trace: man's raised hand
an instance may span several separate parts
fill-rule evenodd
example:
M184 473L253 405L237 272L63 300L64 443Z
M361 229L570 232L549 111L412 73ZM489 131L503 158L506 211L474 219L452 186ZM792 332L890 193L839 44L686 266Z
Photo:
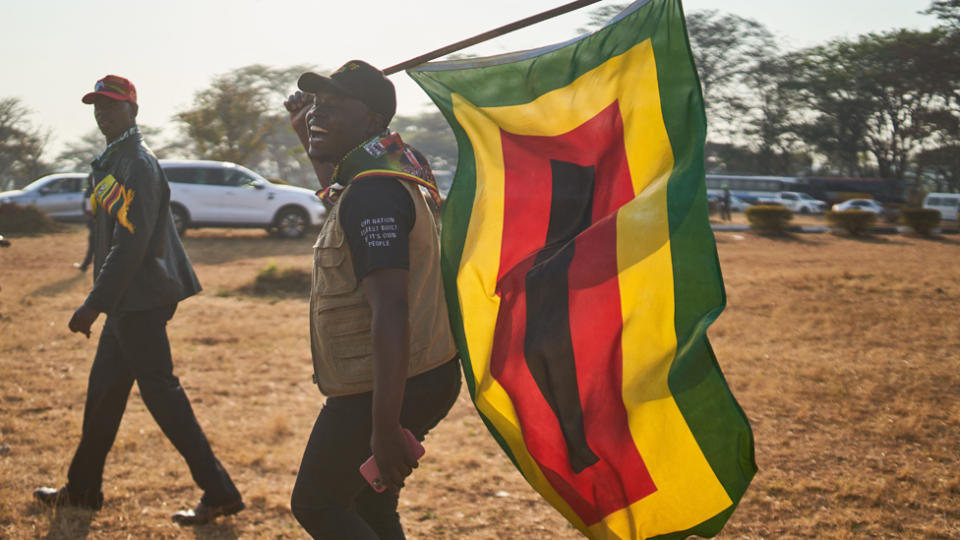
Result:
M312 95L297 90L284 101L284 106L290 114L290 118L295 127L299 124L303 124L305 120L305 116L313 102Z

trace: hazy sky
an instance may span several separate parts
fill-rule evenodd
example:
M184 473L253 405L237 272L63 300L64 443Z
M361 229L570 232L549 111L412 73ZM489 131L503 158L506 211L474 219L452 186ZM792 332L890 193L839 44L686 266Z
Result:
M161 128L172 127L171 115L189 106L195 92L207 86L212 76L255 62L280 67L306 63L330 70L353 58L362 58L381 68L561 4L567 0L492 0L469 2L453 0L367 1L169 0L159 2L84 0L0 0L0 98L17 96L32 110L34 123L53 130L49 158L59 151L65 142L80 137L95 127L91 107L80 104L80 98L104 74L113 73L132 79L139 91L140 123ZM936 19L917 13L930 5L928 0L685 0L686 11L714 9L758 20L777 36L785 51L822 43L832 39L898 28L929 29ZM565 41L586 23L589 9L625 1L605 1L465 51L477 55L495 54ZM398 89L399 114L415 114L429 105L428 97L402 72L391 77ZM295 80L291 82L285 92L294 90Z

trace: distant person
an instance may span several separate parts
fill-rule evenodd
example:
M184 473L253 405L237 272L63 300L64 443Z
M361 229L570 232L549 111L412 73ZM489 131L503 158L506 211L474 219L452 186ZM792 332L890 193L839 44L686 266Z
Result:
M201 290L194 271L177 235L169 209L170 188L154 154L144 145L135 120L138 112L136 89L129 80L110 74L97 82L94 91L83 96L82 103L93 104L96 121L108 144L95 161L90 179L94 196L94 283L91 291L69 321L69 330L90 336L91 326L100 313L107 313L89 378L81 439L61 489L39 488L33 496L46 505L101 509L103 498L101 487L105 459L113 443L134 381L138 384L143 401L166 436L186 460L193 479L205 491L196 509L174 513L173 520L184 525L204 524L219 516L236 513L245 507L240 494L214 454L195 417L189 401L173 369L166 327L180 301Z
M81 263L74 263L74 267L83 272L85 272L93 260L94 252L94 221L91 202L90 200L92 193L91 179L87 178L86 187L83 193L83 199L81 203L81 207L83 212L88 230L87 240L87 250L84 258Z
M724 221L732 221L731 212L732 199L730 189L725 185L723 188L723 193L721 201L721 216Z
M437 194L429 164L387 128L397 106L394 87L381 71L361 61L350 61L328 77L304 72L297 83L300 89L285 102L293 123L333 204L315 245L315 276L311 297L311 341L316 383L327 397L308 440L290 502L296 519L313 538L354 539L403 539L404 535L397 511L399 490L417 462L405 443L402 428L408 428L419 440L448 413L460 391L460 371L441 284L437 230L421 184ZM358 468L373 454L385 491L378 493L366 483ZM330 178L330 165L338 166Z

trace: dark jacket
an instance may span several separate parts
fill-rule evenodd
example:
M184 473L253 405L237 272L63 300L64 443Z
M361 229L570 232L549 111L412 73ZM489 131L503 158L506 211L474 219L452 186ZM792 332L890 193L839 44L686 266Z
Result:
M199 292L201 288L178 236L169 209L170 191L168 182L155 156L143 143L138 130L134 127L111 145L92 164L92 176L94 227L94 285L84 304L106 314L146 310L176 303Z

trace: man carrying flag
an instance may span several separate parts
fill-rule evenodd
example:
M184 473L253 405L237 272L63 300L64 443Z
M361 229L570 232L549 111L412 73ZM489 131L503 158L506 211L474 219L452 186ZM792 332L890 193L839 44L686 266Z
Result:
M705 334L726 302L708 215L703 164L705 125L702 99L679 0L645 0L634 3L604 29L564 44L495 57L426 64L408 71L443 112L458 139L459 163L443 219L443 274L451 319L472 397L490 431L528 481L574 525L590 538L666 538L717 534L732 513L755 472L752 435L746 418L728 389Z
M315 164L325 198L333 204L315 245L315 261L310 310L314 379L327 399L317 419L304 452L291 501L294 516L313 538L402 539L404 535L397 512L398 492L417 461L405 442L404 428L420 439L449 412L460 391L460 373L440 279L439 244L432 215L420 187L436 196L436 186L426 160L386 128L396 109L395 89L382 72L362 61L350 61L328 77L305 72L297 82L301 91L286 102L293 123ZM375 491L376 483L367 485L358 468L373 454L385 491ZM323 177L324 164L336 165L330 178Z

